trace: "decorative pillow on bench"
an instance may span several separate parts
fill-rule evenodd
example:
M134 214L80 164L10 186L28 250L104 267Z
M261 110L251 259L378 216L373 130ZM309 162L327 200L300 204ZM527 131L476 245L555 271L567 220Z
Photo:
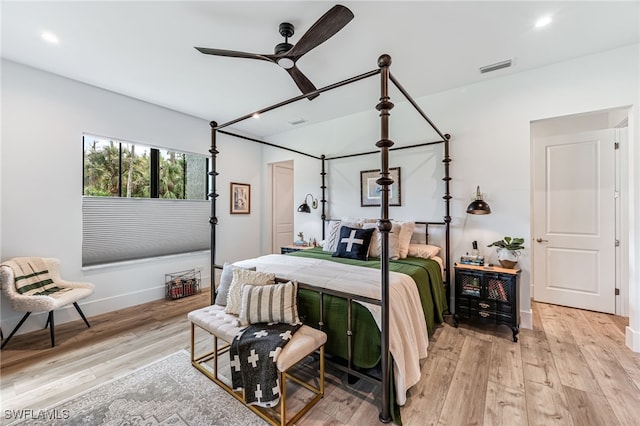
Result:
M227 305L224 311L225 313L239 315L240 313L242 298L242 289L244 285L266 285L275 283L275 274L271 273L257 272L238 268L233 270L233 279L228 292Z
M293 325L300 324L297 305L297 282L289 282L283 284L265 285L244 285L242 288L242 300L240 312L240 323L244 326L257 323L285 323Z
M233 278L233 269L245 269L255 271L256 267L246 268L241 268L237 266L225 262L224 264L216 297L215 302L216 305L227 306L227 299L229 291Z

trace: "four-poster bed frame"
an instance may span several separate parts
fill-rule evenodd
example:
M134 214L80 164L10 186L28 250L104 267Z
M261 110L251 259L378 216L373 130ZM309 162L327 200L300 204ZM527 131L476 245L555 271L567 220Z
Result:
M378 224L381 242L381 301L341 294L350 300L363 300L369 303L375 303L381 306L381 393L380 421L387 423L392 420L389 394L391 361L389 347L389 237L392 225L389 215L389 186L394 182L389 173L389 152L393 150L406 149L438 144L444 144L443 160L445 192L443 197L445 204L445 214L443 222L424 222L428 239L429 225L445 225L445 255L444 280L447 302L450 298L450 199L449 148L449 135L441 132L408 93L390 73L391 57L385 54L379 57L377 69L281 102L219 125L215 122L211 122L211 145L210 149L212 169L209 173L212 179L212 192L208 194L211 200L211 213L209 221L211 226L211 278L215 277L216 226L218 222L216 215L216 200L218 196L216 182L218 174L216 164L218 152L216 142L217 133L228 135L293 152L297 154L321 160L322 195L320 200L322 204L323 238L325 238L326 204L326 162L330 160L380 153L380 178L376 181L381 187L381 206ZM380 74L380 98L376 108L380 113L380 138L375 145L380 150L327 158L325 155L317 156L297 150L226 131L221 129L250 118L256 114L261 114L309 97L309 96L331 90ZM390 101L389 86L390 80L441 139L437 141L392 148L394 143L389 137L389 116L394 104ZM358 378L371 378L355 370L351 370L350 359L349 366L341 368ZM323 298L322 293L332 293L324 288L320 293L320 302ZM211 303L214 304L215 292L211 291ZM307 288L302 282L300 287Z

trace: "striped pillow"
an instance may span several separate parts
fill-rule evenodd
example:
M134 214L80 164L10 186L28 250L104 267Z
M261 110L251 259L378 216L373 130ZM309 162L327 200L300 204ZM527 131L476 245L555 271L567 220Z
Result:
M242 302L240 312L240 321L243 326L256 323L287 323L293 325L300 324L297 305L297 282L289 282L283 284L265 285L244 285L242 288Z
M275 283L275 274L237 268L232 271L233 277L229 290L227 298L227 304L224 310L225 313L239 315L241 307L242 297L242 290L243 286L248 284L253 285L267 285Z

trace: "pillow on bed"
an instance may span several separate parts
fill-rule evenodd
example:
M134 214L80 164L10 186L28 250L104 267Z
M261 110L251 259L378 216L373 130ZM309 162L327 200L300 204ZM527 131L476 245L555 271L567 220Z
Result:
M327 233L323 247L323 251L334 253L337 249L338 241L340 237L340 230L342 226L347 226L353 228L362 228L362 224L359 222L349 222L337 220L330 220L327 229Z
M400 259L400 251L399 247L401 227L399 223L392 222L392 228L388 235L389 246L389 259ZM375 228L374 233L372 236L369 252L369 257L381 257L381 242L380 233L377 228L377 224L370 224L368 223L363 226L363 229Z
M377 222L377 219L373 218L369 218L351 217L344 217L340 220L343 222L354 223L366 224L364 223L373 223Z
M241 267L232 265L226 262L224 264L216 297L215 302L216 305L226 306L229 289L233 278L233 270ZM243 269L251 270L255 271L256 267L250 268L240 268Z
M233 270L233 278L229 290L227 300L227 304L224 311L225 313L239 315L240 313L242 293L242 287L247 284L254 285L266 285L275 283L275 274L271 273L267 273L252 271L238 268Z
M437 256L440 251L440 247L424 244L410 244L408 251L408 256L415 257L419 257L429 259L435 256Z
M342 226L340 230L340 236L336 251L331 255L334 257L350 258L360 260L368 260L368 255L371 239L374 229L365 229L353 228L346 226Z
M402 259L406 258L408 254L409 244L415 228L415 222L396 222L401 224L401 228L399 236L399 258Z
M293 325L300 324L297 305L297 282L289 282L283 284L265 285L244 285L242 288L242 297L240 313L240 322L242 326L258 323L285 323Z
M368 223L364 223L362 229L372 229L374 230L372 234L368 253L368 257L373 258L380 258L380 233L377 227L377 223L366 222Z

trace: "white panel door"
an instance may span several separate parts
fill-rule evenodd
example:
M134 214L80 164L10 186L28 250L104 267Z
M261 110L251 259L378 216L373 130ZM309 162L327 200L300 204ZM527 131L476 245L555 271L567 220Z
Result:
M272 253L280 253L280 247L293 244L294 238L294 234L293 230L294 226L293 185L293 173L292 162L273 163L272 172L273 191L272 198L272 228L273 232L272 239Z
M577 134L533 139L534 162L533 167L533 273L534 299L538 301L609 313L615 313L615 170L614 129Z

